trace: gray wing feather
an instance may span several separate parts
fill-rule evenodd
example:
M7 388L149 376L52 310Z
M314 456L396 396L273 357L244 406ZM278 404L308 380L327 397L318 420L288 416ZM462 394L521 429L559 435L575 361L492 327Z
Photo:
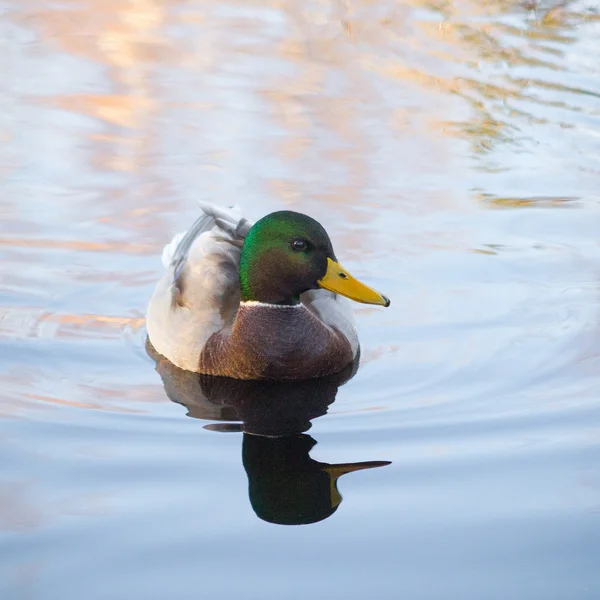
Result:
M221 210L212 205L204 203L198 203L203 213L193 224L183 237L177 246L172 258L171 265L174 269L173 276L173 281L176 285L186 263L190 249L198 236L216 226L231 237L232 241L243 241L252 225L245 217L238 220L229 213Z
M209 230L214 226L215 222L213 216L206 213L201 215L193 224L183 237L176 248L172 260L171 265L174 269L173 282L177 282L185 265L188 255L190 249L197 237L202 233Z

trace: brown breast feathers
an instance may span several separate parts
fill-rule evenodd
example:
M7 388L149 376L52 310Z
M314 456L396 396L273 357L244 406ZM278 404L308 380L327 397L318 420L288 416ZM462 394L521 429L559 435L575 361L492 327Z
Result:
M305 379L328 375L339 371L353 360L351 348L347 339L338 331L325 325L303 305L295 306L277 306L254 303L241 304L233 327L230 331L217 333L208 340L199 358L199 372L212 375L219 375L242 379Z

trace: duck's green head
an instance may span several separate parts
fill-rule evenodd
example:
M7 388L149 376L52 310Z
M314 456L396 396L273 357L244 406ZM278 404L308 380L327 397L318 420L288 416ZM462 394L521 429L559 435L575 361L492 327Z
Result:
M312 289L323 288L363 303L389 306L390 302L385 296L355 279L338 263L328 234L317 221L306 215L291 211L280 211L268 215L256 222L247 235L242 250L240 264L240 279L242 300L273 304L294 304L298 302L300 294Z

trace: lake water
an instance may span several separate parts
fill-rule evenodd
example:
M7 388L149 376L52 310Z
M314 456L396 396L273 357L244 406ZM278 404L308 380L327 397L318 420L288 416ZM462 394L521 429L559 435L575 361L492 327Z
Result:
M317 1L275 0L2 0L0 8L0 594L2 600L303 599L577 600L600 599L600 7L590 0L551 2L499 0ZM355 305L363 358L356 374L300 386L246 386L191 376L147 355L144 317L147 301L160 272L161 247L197 217L196 200L240 205L251 219L285 207L317 217L330 233L339 259L351 272L392 298L390 309Z

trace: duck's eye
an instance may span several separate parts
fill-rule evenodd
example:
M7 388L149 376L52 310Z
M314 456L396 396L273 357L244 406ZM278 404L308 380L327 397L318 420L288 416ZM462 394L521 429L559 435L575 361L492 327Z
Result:
M297 239L291 242L293 243L291 244L293 249L299 251L305 250L307 247L307 242L301 239Z

